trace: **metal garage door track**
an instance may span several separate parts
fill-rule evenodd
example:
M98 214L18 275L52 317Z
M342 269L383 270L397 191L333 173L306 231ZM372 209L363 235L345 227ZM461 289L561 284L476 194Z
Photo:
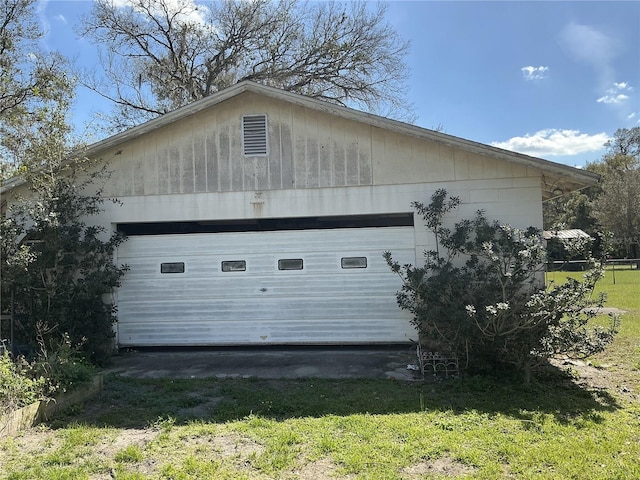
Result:
M285 347L184 349L178 348L126 350L114 356L112 364L104 372L137 378L270 378L326 378L333 379L356 378L391 378L399 380L417 380L416 372L406 367L416 363L415 349L408 345L374 347Z

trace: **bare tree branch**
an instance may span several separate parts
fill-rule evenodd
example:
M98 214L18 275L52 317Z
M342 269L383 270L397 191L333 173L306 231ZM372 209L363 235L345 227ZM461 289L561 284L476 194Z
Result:
M190 1L177 3L169 0L130 0L127 6L108 0L97 0L91 13L84 18L80 33L112 53L102 65L109 89L93 81L84 81L106 98L112 99L117 107L112 124L118 130L207 96L242 80L250 80L339 104L379 112L386 109L398 118L407 119L413 114L404 97L407 74L405 59L409 47L385 20L385 6L359 2L342 4L334 2L306 3L295 0L225 0L205 5Z

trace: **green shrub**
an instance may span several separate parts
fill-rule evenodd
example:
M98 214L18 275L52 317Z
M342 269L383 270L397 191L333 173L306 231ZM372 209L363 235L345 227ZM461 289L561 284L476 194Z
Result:
M44 377L39 377L33 378L33 370L31 365L22 358L14 362L6 352L0 356L0 416L18 408L28 405L42 398L45 381Z
M436 250L425 252L425 262L423 266L401 265L394 261L389 251L384 254L389 267L403 279L403 287L397 294L398 306L411 312L422 343L427 350L451 352L463 359L463 364L470 367L514 367L524 373L525 381L529 382L531 371L554 355L563 354L575 357L585 357L603 350L617 332L618 320L613 317L609 327L590 327L589 322L604 302L604 296L592 298L591 293L604 271L602 265L585 252L592 268L584 274L582 281L574 280L545 289L543 272L546 252L540 232L532 227L522 230L488 220L480 210L474 218L460 221L451 229L444 226L445 215L460 204L458 197L448 197L446 190L437 190L427 206L417 202L413 204L436 238Z
M90 382L95 374L95 367L83 358L81 351L81 345L72 345L69 335L63 335L61 341L56 345L54 350L50 352L41 343L41 351L31 364L34 374L45 379L44 390L45 394L52 396L72 390L80 385Z

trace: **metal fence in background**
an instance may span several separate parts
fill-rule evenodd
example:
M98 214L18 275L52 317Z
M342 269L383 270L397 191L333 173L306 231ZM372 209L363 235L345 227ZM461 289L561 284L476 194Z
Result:
M604 284L634 284L640 286L640 259L610 259L605 262L605 277L600 281ZM566 272L578 272L585 271L587 262L584 260L574 260L570 261L555 261L547 263L547 277L556 273L560 274Z

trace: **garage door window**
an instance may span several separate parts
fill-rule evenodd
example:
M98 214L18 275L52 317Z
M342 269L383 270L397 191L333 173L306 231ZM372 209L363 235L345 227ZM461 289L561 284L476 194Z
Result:
M231 272L246 271L246 260L235 260L233 261L222 261L222 272Z
M278 259L278 270L303 270L303 259Z
M342 257L341 260L341 269L367 268L367 257Z
M185 266L184 262L172 262L170 263L161 263L161 273L165 274L174 273L185 273Z

